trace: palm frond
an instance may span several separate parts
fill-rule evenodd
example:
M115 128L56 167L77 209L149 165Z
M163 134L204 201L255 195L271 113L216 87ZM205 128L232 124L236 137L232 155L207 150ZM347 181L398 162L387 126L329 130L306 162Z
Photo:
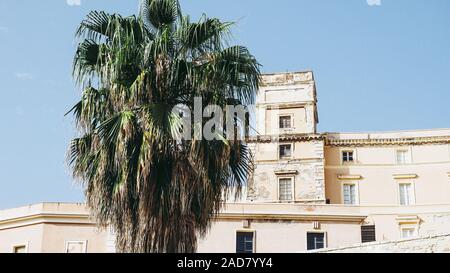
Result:
M175 23L178 18L179 18L181 10L180 9L179 2L175 0L142 0L141 2L140 13L143 18L149 23L153 26L158 29L165 25L169 25Z
M80 24L75 36L80 40L74 59L73 76L83 88L80 101L68 112L73 114L80 137L74 139L70 144L67 158L74 175L84 186L87 203L100 226L111 226L117 234L116 247L119 252L195 252L199 235L205 235L223 203L223 197L232 193L239 194L252 170L252 158L248 147L243 142L224 139L229 128L214 132L214 140L198 139L191 140L181 138L181 133L199 134L207 121L194 119L192 126L186 126L181 115L172 109L180 103L193 110L195 96L201 96L205 107L209 104L224 106L252 103L259 83L259 64L247 48L239 46L228 47L231 24L204 16L196 23L191 23L188 16L183 17L178 0L141 0L140 15L124 17L117 14L93 11ZM242 121L236 118L231 126L236 130Z

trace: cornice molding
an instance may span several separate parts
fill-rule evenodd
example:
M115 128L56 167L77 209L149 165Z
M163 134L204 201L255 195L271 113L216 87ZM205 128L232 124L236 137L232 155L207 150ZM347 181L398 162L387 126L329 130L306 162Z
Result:
M396 217L396 220L399 225L410 224L419 224L421 220L417 215L403 215L405 216L400 216Z
M315 102L311 100L309 101L294 103L276 103L260 104L260 106L263 105L265 109L269 110L286 109L290 109L303 108L306 106L315 105Z
M367 218L367 215L348 215L340 214L342 215L320 214L270 214L248 213L222 213L217 216L217 219L224 220L278 220L301 221L330 221L351 222L355 222L359 223L363 221Z
M262 135L254 137L250 137L245 140L249 143L265 143L278 142L299 141L304 142L309 141L324 140L324 136L320 134L284 134L280 135Z
M428 137L397 138L357 139L330 139L325 132L324 134L291 134L269 135L261 135L247 138L246 141L250 143L268 143L272 142L295 141L299 141L303 142L310 141L322 140L325 142L325 146L332 147L351 147L374 146L399 146L414 145L437 144L450 144L450 136Z
M414 179L418 177L418 175L416 174L393 174L394 179L398 179L396 180L403 179Z
M275 170L274 173L279 176L283 175L287 175L298 174L298 171L296 170Z
M268 87L277 86L275 87L284 86L289 86L303 84L314 84L314 77L312 71L301 71L299 72L287 72L279 73L263 74L260 83L260 87Z
M338 180L361 180L362 178L362 176L360 175L338 175Z
M335 139L325 138L325 145L328 146L347 147L370 146L374 146L395 145L399 146L404 145L412 145L435 144L450 144L450 135L445 137L424 137L402 138L395 138L373 139Z
M0 230L8 229L18 227L31 225L48 223L73 224L73 223L80 224L95 225L95 221L87 214L70 214L48 213L37 213L39 214L26 215L10 219L0 220Z

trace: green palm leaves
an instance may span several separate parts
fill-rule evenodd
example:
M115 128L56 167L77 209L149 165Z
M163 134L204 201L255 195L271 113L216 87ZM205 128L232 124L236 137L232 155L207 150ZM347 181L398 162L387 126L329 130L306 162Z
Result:
M87 202L101 226L111 225L117 234L117 251L130 252L194 252L197 244L197 237L206 233L215 214L220 210L223 198L233 190L243 187L252 168L250 153L247 146L242 141L221 139L211 141L201 140L180 140L175 137L183 127L179 116L172 111L176 105L182 104L193 110L195 97L202 97L203 106L214 104L224 108L228 103L245 105L252 103L259 83L259 64L245 47L227 45L230 24L203 16L197 23L191 23L189 17L182 15L178 0L142 0L139 16L124 17L103 12L90 12L77 31L80 42L74 58L74 77L83 89L81 100L72 109L80 136L72 141L69 150L69 159L74 176L85 185Z

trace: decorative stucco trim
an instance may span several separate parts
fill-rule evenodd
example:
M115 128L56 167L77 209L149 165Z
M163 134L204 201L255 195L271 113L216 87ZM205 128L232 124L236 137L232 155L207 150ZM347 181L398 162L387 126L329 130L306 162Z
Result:
M398 146L407 145L413 145L436 144L450 144L450 136L445 137L424 137L402 138L397 138L375 139L332 139L326 138L325 145L335 147L350 147L373 146L381 146L394 145Z
M407 215L403 216L398 216L397 215L396 220L399 225L412 224L419 224L420 222L420 218L416 215Z
M60 214L44 213L39 214L29 215L24 216L0 221L0 230L8 229L17 227L48 223L59 223L63 224L72 223L80 224L95 225L95 221L87 214Z
M270 135L261 135L249 137L245 140L250 143L268 143L272 142L295 141L305 141L324 140L325 146L332 147L352 147L375 146L400 146L415 145L438 144L450 144L450 136L440 137L424 137L402 138L395 138L373 139L368 138L364 139L332 139L328 138L326 133L324 134L292 134Z
M276 142L303 141L324 140L324 136L323 135L315 134L286 134L284 135L262 135L254 137L250 137L245 140L249 143L265 143Z
M304 108L305 107L309 105L315 105L315 103L311 102L303 102L301 103L291 103L275 104L271 103L267 104L266 103L265 106L267 110L290 109ZM264 104L259 104L262 105L265 105Z
M273 172L277 175L293 175L298 174L298 171L296 170L277 170Z
M395 174L393 175L394 179L414 179L418 177L418 175L416 174Z
M362 178L362 176L360 175L338 175L338 179L341 180L361 180Z
M301 71L299 72L289 72L265 74L262 75L260 83L260 87L267 87L274 86L278 87L283 86L288 86L302 84L314 83L314 76L312 71Z
M251 214L241 213L243 214L226 213L222 213L218 215L217 219L222 220L245 220L243 219L252 220L278 220L301 221L332 221L351 222L362 223L367 217L367 215L343 215L345 214L338 215L304 214Z

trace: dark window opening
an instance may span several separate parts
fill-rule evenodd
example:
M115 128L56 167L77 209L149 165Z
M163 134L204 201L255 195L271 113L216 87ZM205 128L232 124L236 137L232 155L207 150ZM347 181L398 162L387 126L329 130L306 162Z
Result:
M342 159L344 163L347 162L353 162L354 160L354 156L353 151L345 151L343 152L342 153Z
M253 246L254 248L254 233L252 232L237 232L236 239L236 253L253 253L254 251Z
M292 147L289 143L288 145L280 145L279 148L279 154L280 158L288 158L292 156Z
M279 128L282 129L287 129L291 128L291 116L280 116L279 119Z
M361 226L361 239L362 243L372 242L376 241L376 234L375 225L364 225L366 226Z
M313 250L325 248L325 234L323 233L307 233L307 250Z

